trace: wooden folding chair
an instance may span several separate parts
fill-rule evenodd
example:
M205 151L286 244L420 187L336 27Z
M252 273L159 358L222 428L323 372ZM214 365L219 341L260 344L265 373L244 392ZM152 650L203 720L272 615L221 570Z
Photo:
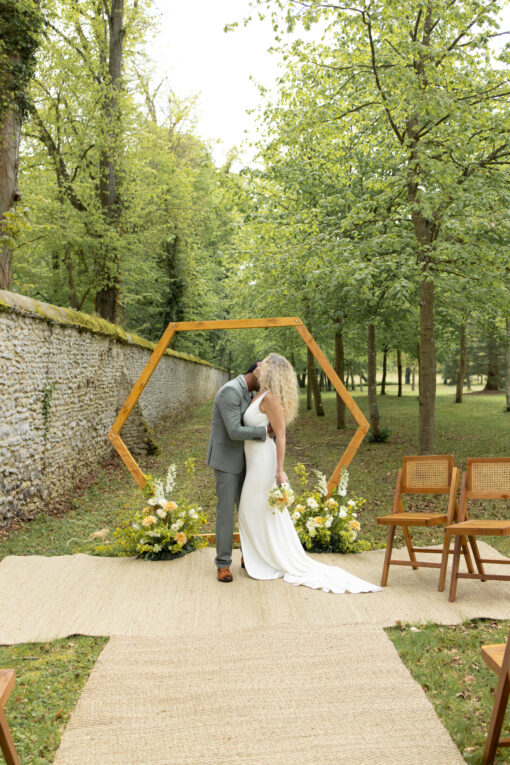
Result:
M454 455L432 455L428 456L405 456L397 476L392 513L378 518L376 523L389 526L387 543L381 581L381 586L386 586L390 565L400 565L411 566L415 570L421 567L446 568L449 552L449 544L444 541L442 549L435 549L414 547L412 541L409 529L413 527L430 527L445 526L452 523L456 509L456 498L458 483L458 469L454 466ZM424 495L448 495L449 499L446 512L406 512L401 499L403 494ZM401 527L409 555L409 560L396 560L391 557L396 527ZM441 554L441 563L416 559L416 553ZM465 542L463 548L468 567L474 569Z
M493 645L484 645L481 649L483 658L489 668L499 676L497 688L495 693L491 717L482 760L483 765L492 765L495 759L497 747L510 746L510 737L499 739L510 693L510 633L506 643Z
M510 575L485 573L483 563L506 564L510 563L510 559L481 559L476 541L476 536L510 536L510 520L490 519L470 520L467 508L467 499L510 499L510 457L503 458L471 458L467 460L467 468L463 475L457 518L457 523L447 526L445 537L445 543L455 536L455 540L449 597L449 601L455 601L456 597L457 582L459 578L467 578L483 580L499 580L510 581ZM477 568L477 573L470 570L466 573L459 572L461 539L469 538ZM442 576L442 588L443 590L446 570Z
M16 752L11 733L9 729L4 709L6 703L14 687L15 681L15 671L11 669L0 669L0 747L3 753L7 765L20 765L20 761Z

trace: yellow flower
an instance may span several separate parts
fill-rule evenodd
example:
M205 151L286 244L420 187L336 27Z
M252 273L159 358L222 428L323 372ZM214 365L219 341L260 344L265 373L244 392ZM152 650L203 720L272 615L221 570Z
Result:
M172 512L173 510L177 509L178 505L174 502L172 501L168 501L163 507L164 510L168 512Z
M357 531L361 530L360 529L360 523L356 520L352 519L354 520L349 521L349 527L354 530Z
M187 542L187 538L186 534L182 532L178 532L177 534L176 532L175 539L176 543L182 546Z
M323 517L319 516L318 516L314 518L314 520L316 525L321 525L325 522L324 521Z
M147 505L147 506L143 508L142 513L142 514L146 515L145 514L152 512L153 508L149 505Z
M157 520L154 516L150 515L149 515L142 519L142 525L147 527L153 525Z

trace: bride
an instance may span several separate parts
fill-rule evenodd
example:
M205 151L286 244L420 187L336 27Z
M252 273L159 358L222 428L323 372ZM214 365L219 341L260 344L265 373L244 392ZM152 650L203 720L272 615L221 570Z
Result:
M276 484L289 481L284 469L286 438L286 426L295 418L298 407L298 392L296 376L293 368L287 360L278 354L272 353L263 360L258 370L259 392L244 414L244 422L246 426L270 425L276 436L276 442L271 438L261 441L248 440L244 442L246 465L246 475L239 504L239 527L245 568L251 578L266 580L283 577L286 582L337 593L356 593L378 591L382 589L358 578L338 567L325 565L314 560L305 553L287 509L275 512L268 502L268 490Z

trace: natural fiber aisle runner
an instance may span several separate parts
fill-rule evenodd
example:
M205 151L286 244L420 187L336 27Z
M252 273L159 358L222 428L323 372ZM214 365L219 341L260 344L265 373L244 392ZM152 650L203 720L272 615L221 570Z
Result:
M9 556L0 563L0 643L43 641L72 634L152 636L209 634L219 631L229 632L233 627L248 629L285 623L297 626L356 624L391 626L398 620L412 622L454 624L473 617L510 618L510 584L501 581L485 582L460 580L457 601L451 605L445 593L437 593L438 569L421 569L416 572L401 566L391 568L388 586L382 592L359 595L333 595L289 585L281 580L261 582L250 579L240 567L240 551L234 551L234 583L227 585L217 583L214 572L214 549L204 549L174 561L152 562L129 559L100 558L84 555L53 557L32 556L24 557ZM380 581L384 551L378 550L357 555L317 555L315 559L342 566L356 575L375 583ZM481 543L482 554L497 557L498 552ZM407 557L407 551L397 551L397 555Z
M234 623L230 635L156 638L113 637L99 658L68 725L54 765L199 765L224 763L282 765L370 765L455 765L464 761L425 696L401 662L394 647L381 628L352 626L295 629L285 625L236 631Z

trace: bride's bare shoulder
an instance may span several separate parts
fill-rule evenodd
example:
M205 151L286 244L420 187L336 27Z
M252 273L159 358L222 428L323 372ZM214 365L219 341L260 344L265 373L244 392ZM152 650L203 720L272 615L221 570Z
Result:
M269 390L263 394L263 397L260 403L259 408L263 413L266 413L272 409L279 404L277 397L275 396L273 392Z

